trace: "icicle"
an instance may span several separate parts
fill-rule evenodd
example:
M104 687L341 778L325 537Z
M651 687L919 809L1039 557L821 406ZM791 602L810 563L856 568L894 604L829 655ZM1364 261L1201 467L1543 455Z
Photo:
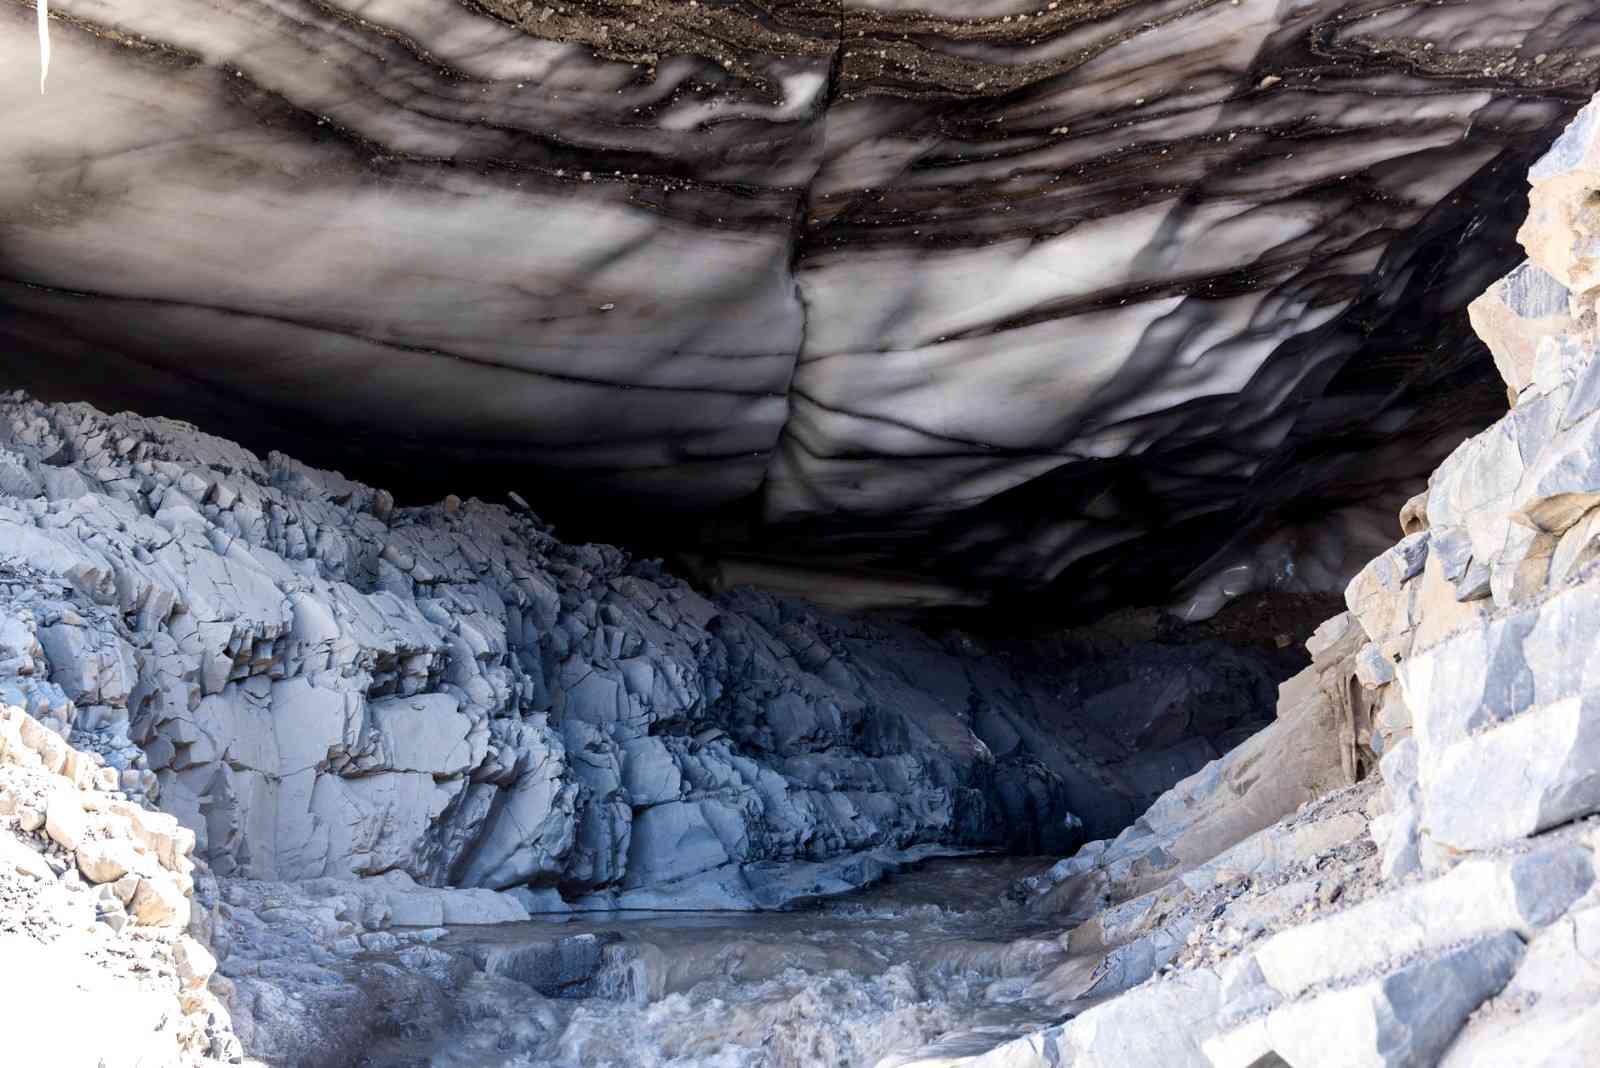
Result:
M44 95L50 56L50 48L48 18L48 0L36 0L37 6L37 18L41 68L40 73L40 91Z

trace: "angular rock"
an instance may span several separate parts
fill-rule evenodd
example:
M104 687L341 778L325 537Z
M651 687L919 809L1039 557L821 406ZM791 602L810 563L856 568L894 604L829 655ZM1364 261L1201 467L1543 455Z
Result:
M1600 187L1600 149L1595 136L1596 123L1600 121L1600 108L1593 103L1586 106L1529 173L1530 195L1529 213L1517 237L1532 259L1572 291L1583 292L1600 287L1600 253L1593 236L1594 224L1590 216L1592 193Z
M1432 954L1457 943L1509 931L1529 937L1558 918L1595 883L1591 851L1578 846L1564 846L1501 860L1477 859L1465 861L1443 878L1391 891L1331 917L1282 931L1253 952L1267 986L1285 998L1295 998L1320 985L1338 982L1386 968L1415 954Z
M123 879L137 864L137 857L132 844L125 839L85 841L78 846L75 856L77 867L87 881L94 884L113 883Z
M189 923L190 903L174 880L162 877L142 878L128 906L128 911L137 924L149 926L183 928Z
M217 967L217 962L211 953L192 937L182 936L173 944L173 955L178 979L182 989L192 991L204 988Z
M1570 913L1531 940L1516 973L1498 1000L1474 1017L1440 1061L1441 1068L1482 1068L1512 1064L1554 1068L1573 1068L1592 1063L1600 1052L1600 1012L1594 1001L1600 990L1600 909L1590 906Z
M84 840L87 832L87 822L81 802L66 790L58 790L47 798L44 828L50 839L63 849L70 852L76 850Z
M1205 1047L1213 1068L1249 1068L1269 1064L1287 1064L1302 1068L1397 1068L1434 1063L1473 1010L1505 986L1522 955L1522 941L1513 933L1503 931L1400 968L1382 977L1304 999L1272 1010L1265 1018Z
M1125 656L1132 681L1091 664L1055 672L962 650L906 626L883 628L748 590L706 600L655 565L605 547L562 544L530 513L464 500L456 510L381 508L377 491L274 453L264 459L186 426L84 409L61 410L10 394L0 401L0 424L29 472L60 458L87 473L83 496L0 505L0 536L32 570L6 632L0 679L45 714L97 738L107 764L73 764L74 775L158 801L198 835L195 852L222 877L349 878L402 870L420 883L645 890L644 882L803 857L814 863L952 841L1030 850L1074 846L1084 830L1108 834L1271 712L1269 674L1260 660L1224 649L1175 652L1152 641ZM722 854L679 848L669 805L700 811ZM36 718L24 718L37 758L55 770L69 755ZM31 682L54 671L80 699L107 702L80 708L60 685ZM1119 711L1131 703L1150 712L1137 724ZM848 859L835 874L869 871ZM727 886L757 884L736 871Z
M1551 335L1564 333L1574 326L1568 306L1570 293L1564 284L1535 263L1525 262L1492 286L1467 307L1473 330L1486 344L1494 358L1497 369L1514 394L1534 383L1537 352L1541 340Z
M1600 810L1600 693L1593 696L1567 698L1523 711L1511 721L1425 757L1421 772L1426 834L1437 842L1458 850L1484 848L1521 838Z
M1144 985L1089 1010L1071 1021L1001 1045L988 1053L965 1062L963 1068L1121 1068L1133 1065L1160 1065L1164 1068L1209 1068L1210 1062L1201 1049L1201 1040L1213 1031L1218 979L1215 973L1198 969Z
M1374 688L1385 685L1395 678L1394 663L1386 657L1378 646L1369 642L1358 652L1355 663L1357 676L1364 686Z
M1592 509L1563 533L1551 559L1549 573L1550 586L1560 586L1575 576L1600 556L1600 509Z

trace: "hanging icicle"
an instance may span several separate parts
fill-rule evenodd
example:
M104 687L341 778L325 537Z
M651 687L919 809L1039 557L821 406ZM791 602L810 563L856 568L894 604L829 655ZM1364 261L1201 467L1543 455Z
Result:
M48 72L50 53L50 48L48 18L48 5L47 0L37 0L37 17L41 67L40 72L40 86L41 94L45 93L45 83Z

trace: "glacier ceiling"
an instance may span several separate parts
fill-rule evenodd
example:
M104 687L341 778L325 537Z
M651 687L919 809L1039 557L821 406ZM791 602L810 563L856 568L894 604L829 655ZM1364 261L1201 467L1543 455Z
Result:
M1600 82L1600 15L1585 0L1121 0L666 3L661 0L54 0L51 81L40 96L32 2L0 0L0 375L42 395L178 416L261 447L276 445L391 482L436 478L483 492L516 487L556 516L606 516L608 537L694 541L732 576L772 577L793 564L877 579L865 600L1013 599L1073 606L1173 598L1199 613L1252 584L1327 589L1394 535L1394 510L1450 447L1504 409L1502 390L1461 309L1513 263L1527 164Z

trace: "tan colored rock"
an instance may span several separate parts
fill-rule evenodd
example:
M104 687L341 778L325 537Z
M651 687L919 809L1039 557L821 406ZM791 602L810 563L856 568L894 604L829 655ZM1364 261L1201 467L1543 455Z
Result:
M92 788L99 768L89 754L68 747L60 773L70 780L75 788L85 790Z
M1321 663L1325 655L1349 635L1352 627L1358 627L1350 613L1346 611L1329 618L1319 625L1304 644L1307 651L1314 661ZM1283 699L1280 687L1280 705Z
M1407 537L1395 546L1376 557L1350 582L1345 591L1347 609L1372 641L1382 643L1413 628L1416 622L1414 602L1416 591L1415 579L1422 571L1428 557L1429 533L1425 531Z
M1424 491L1408 500L1398 513L1403 537L1425 531L1429 527L1427 512L1428 492Z
M139 876L130 873L115 881L112 885L113 891L118 900L125 906L130 904L138 888L140 880Z
M1562 534L1551 561L1549 581L1552 586L1560 585L1576 574L1595 559L1600 558L1600 509L1591 509L1577 522Z
M1392 685L1382 691L1379 705L1373 715L1374 749L1386 756L1396 744L1412 733L1412 719L1410 710L1406 704L1401 687Z
M59 774L71 750L63 739L31 716L24 715L18 725L21 738L24 744L38 754L42 767L51 774Z
M1417 585L1415 607L1418 622L1413 633L1411 656L1432 647L1449 634L1480 621L1492 611L1493 603L1485 599L1463 601L1458 598L1456 584L1447 577L1442 560L1435 554L1431 554Z
M190 912L190 903L176 884L169 878L142 878L129 906L129 911L138 925L183 928L187 926Z
M16 724L8 722L0 722L0 766L9 765L35 766L38 762L38 755L22 743Z
M201 942L183 932L189 922L193 839L171 816L149 812L100 788L117 774L92 754L70 750L52 730L15 709L0 707L0 794L17 823L0 826L0 883L6 883L0 910L25 926L0 935L0 1018L26 1022L23 1031L0 1040L0 1064L109 1064L188 1065L241 1061L227 1010L206 988L217 963ZM39 753L66 754L53 780L43 773ZM124 930L131 922L164 929L140 936ZM55 849L73 850L65 872ZM175 976L178 982L150 983L151 976ZM34 834L41 830L49 836L49 851ZM164 852L174 869L163 868L157 854ZM23 722L32 745L23 743Z
M1177 821L1164 837L1162 849L1174 862L1171 867L1143 874L1141 870L1112 889L1119 900L1143 894L1192 869L1201 867L1283 818L1303 804L1351 781L1349 775L1348 732L1341 711L1331 703L1315 666L1299 673L1280 687L1277 720L1163 796L1165 818ZM1337 644L1337 664L1343 665L1359 644L1361 631L1354 626ZM1056 889L1063 898L1074 893L1071 880ZM1163 815L1152 808L1153 819Z
M1600 193L1600 107L1593 102L1583 110L1553 148L1530 172L1529 213L1517 236L1530 258L1576 294L1600 288Z
M1469 306L1468 313L1473 329L1489 348L1497 368L1514 395L1534 382L1538 344L1543 337L1568 332L1574 325L1568 311L1568 290L1560 281L1534 263L1525 263L1492 286Z
M1544 588L1548 579L1551 561L1557 546L1558 536L1512 524L1501 552L1490 564L1490 579L1492 595L1496 605L1503 607L1528 601Z
M126 821L134 841L159 860L161 865L171 871L186 873L195 842L194 831L182 826L172 814L147 809L133 802L124 800L108 800L100 802L101 809L110 816Z
M127 876L137 861L132 845L124 840L111 840L86 841L76 849L76 861L78 869L89 882L96 884L113 883Z

